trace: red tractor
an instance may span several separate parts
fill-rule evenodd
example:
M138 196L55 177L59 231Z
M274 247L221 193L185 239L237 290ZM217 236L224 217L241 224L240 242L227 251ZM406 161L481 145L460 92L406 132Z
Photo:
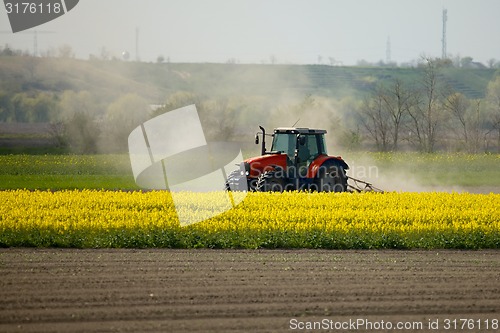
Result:
M255 143L259 144L259 135L262 136L261 156L247 159L240 164L240 169L232 172L228 177L226 183L226 190L273 191L306 190L332 192L346 192L348 188L346 170L350 168L340 156L328 156L324 136L326 130L303 128L276 128L272 135L266 134L265 129L260 125L261 132L256 134ZM266 136L272 136L273 139L270 152L266 150Z
M255 135L255 143L260 144L259 135L262 136L261 156L246 159L239 165L239 169L230 173L225 184L226 190L233 191L286 191L299 190L326 192L358 192L367 191L384 192L370 183L345 175L350 166L339 156L328 156L325 141L326 130L303 128L276 128L272 135L267 134L263 126L258 127L262 130ZM266 150L265 136L272 136L273 139L270 152ZM348 179L354 181L353 185L348 184Z

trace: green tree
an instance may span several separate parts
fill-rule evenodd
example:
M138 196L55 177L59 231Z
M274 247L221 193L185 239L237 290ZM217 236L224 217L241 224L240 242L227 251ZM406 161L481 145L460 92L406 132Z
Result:
M238 97L216 97L212 99L205 98L192 92L182 91L177 91L169 96L163 106L154 110L151 116L156 116L182 107L195 104L203 127L205 136L207 141L225 141L234 139L235 128L241 115L248 111L249 107L244 98Z
M64 124L64 134L66 138L65 141L74 153L89 154L98 152L98 139L100 132L100 128L96 122L89 114L82 112L77 112L69 119Z
M39 93L32 99L32 103L31 108L27 116L29 122L49 122L57 117L59 108L58 109L58 104L53 94L47 93Z
M125 151L128 145L128 136L133 129L145 121L150 117L150 109L146 100L136 94L128 94L120 97L108 106L105 117L104 124L103 141L101 147L107 151Z
M80 153L94 153L98 151L98 142L100 131L99 115L101 114L100 109L92 95L86 91L77 92L71 91L66 91L62 94L59 106L61 110L58 119L63 125L63 134L65 141L73 152ZM53 123L57 124L57 120Z
M60 113L56 119L64 121L73 117L77 113L83 113L87 114L91 118L98 118L102 113L101 109L98 104L95 97L91 93L87 91L82 91L78 92L70 90L65 90L60 98Z
M207 141L228 141L234 138L235 128L241 113L245 112L247 106L244 101L238 98L227 98L221 97L216 99L204 101L199 110L200 120L202 123Z
M164 105L154 110L151 114L153 117L164 113L170 111L189 105L195 104L199 110L203 101L203 99L199 96L194 93L185 91L176 91L167 97Z
M56 98L53 94L44 92L36 93L30 93L22 92L14 95L11 100L12 104L12 108L10 110L9 120L15 122L25 122L34 123L47 122L51 121L54 116L55 118L59 110Z
M13 95L11 99L12 107L9 117L10 122L27 122L27 115L26 108L29 107L28 102L28 97L26 93L18 93L14 95Z
M461 67L464 68L470 68L473 61L473 58L469 56L465 57L463 57L460 62Z
M8 92L2 91L0 89L0 121L3 122L10 122L11 120L11 115L13 111L13 106L11 102L10 94L6 93Z

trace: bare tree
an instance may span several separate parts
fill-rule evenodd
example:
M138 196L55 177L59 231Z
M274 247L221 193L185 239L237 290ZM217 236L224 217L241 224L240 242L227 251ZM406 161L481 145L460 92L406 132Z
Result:
M384 102L384 106L386 109L391 121L392 143L392 150L398 150L399 136L402 125L409 111L411 104L414 99L412 98L413 94L410 90L405 89L402 83L398 78L393 83L391 89L386 89L384 94L381 95Z
M373 93L371 97L365 99L361 108L361 121L368 133L370 137L374 140L378 150L383 151L388 151L390 147L391 137L391 123L390 118L385 107L384 93L382 88L378 87Z
M473 101L469 110L467 119L468 127L468 141L466 147L470 153L478 153L481 147L481 143L484 136L483 123L484 125L484 118L481 105L482 101L479 99Z
M426 63L421 84L421 90L419 94L415 95L415 100L408 112L411 120L411 125L409 128L411 136L418 146L420 150L427 152L435 152L439 131L443 124L445 115L441 104L440 97L441 84L438 79L438 69L434 60L430 59L426 59Z
M486 99L488 107L489 115L488 119L489 119L490 130L488 134L496 130L498 134L497 141L497 149L500 153L500 77L498 74L495 79L488 84L487 91Z
M467 111L470 106L470 102L463 94L459 93L452 93L445 98L444 107L451 113L452 119L456 121L451 123L452 130L456 132L458 131L457 135L463 139L466 145L468 144L469 136L468 130L469 130L467 121L466 117Z
M490 120L493 130L496 130L498 134L497 141L497 150L500 154L500 113L498 112L490 115Z
M52 122L49 124L48 131L49 136L52 140L56 147L64 147L67 145L67 141L65 133L65 125L62 121L58 121L56 122Z
M364 100L361 110L362 122L369 134L375 141L378 149L384 151L393 150L397 150L402 126L406 120L409 109L413 100L411 91L404 88L402 82L396 79L390 87L377 86L370 97Z
M446 97L444 104L445 109L449 111L451 116L449 123L451 130L461 139L459 144L471 153L476 153L480 151L482 141L485 136L484 126L485 122L484 108L482 105L482 100L470 100L460 93L453 93Z

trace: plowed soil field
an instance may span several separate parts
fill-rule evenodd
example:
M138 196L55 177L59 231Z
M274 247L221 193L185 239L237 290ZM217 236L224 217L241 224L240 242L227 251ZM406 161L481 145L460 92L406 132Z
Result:
M90 250L60 249L1 249L0 254L0 332L281 332L299 331L450 332L500 332L500 251L339 251L305 250L174 250L167 249L137 250L94 249Z

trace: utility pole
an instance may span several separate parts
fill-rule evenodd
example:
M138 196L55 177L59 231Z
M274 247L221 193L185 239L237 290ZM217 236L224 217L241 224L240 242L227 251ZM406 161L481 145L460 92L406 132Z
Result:
M446 59L447 57L447 46L446 33L447 13L447 9L443 9L442 16L442 22L443 26L442 29L442 59Z
M391 60L391 45L390 36L388 36L386 46L386 64L390 64Z
M139 29L140 28L136 27L135 34L135 60L138 61L140 60L139 55Z
M32 56L35 57L39 56L38 55L38 34L48 34L57 33L54 31L44 31L36 30L37 29L30 31L26 31L20 32L18 33L25 34L33 34L33 52ZM12 32L10 31L0 31L0 34L12 34Z

